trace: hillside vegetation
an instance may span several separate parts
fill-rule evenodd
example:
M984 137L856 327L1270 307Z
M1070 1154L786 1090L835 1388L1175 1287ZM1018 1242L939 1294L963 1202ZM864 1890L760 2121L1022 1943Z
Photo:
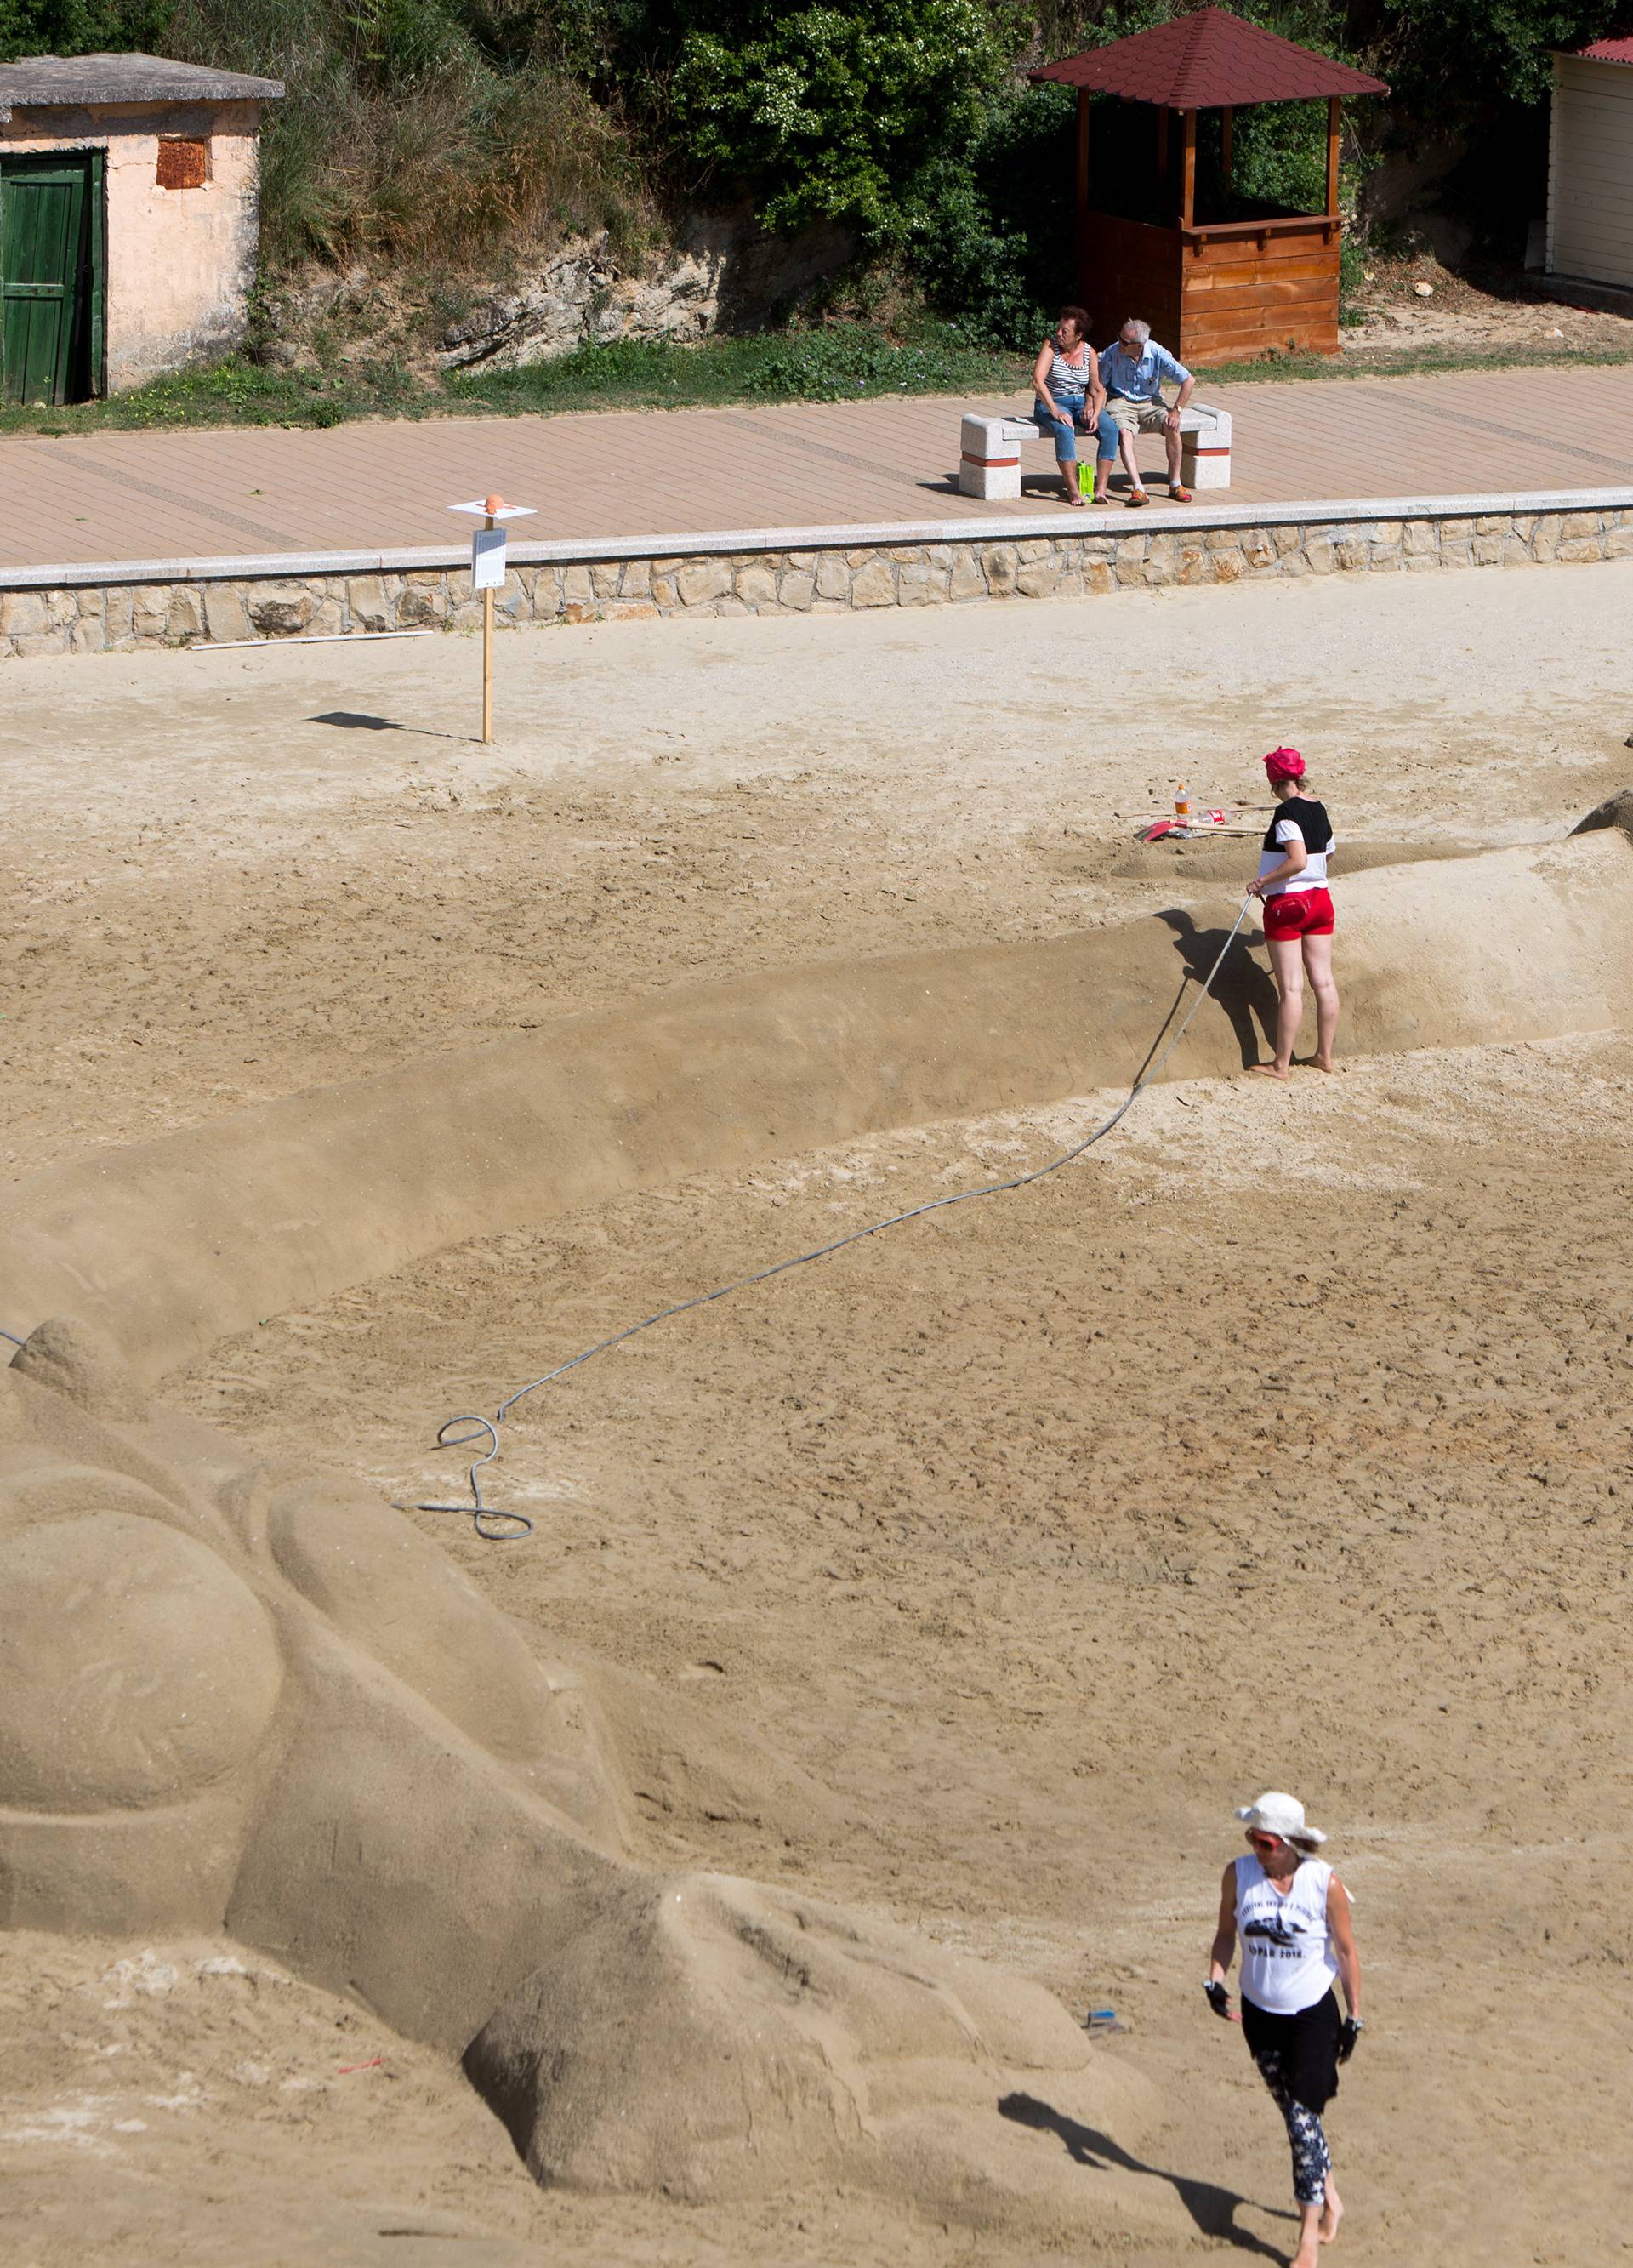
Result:
M288 98L268 113L264 142L263 273L275 307L281 285L313 271L391 277L429 335L459 313L463 295L544 259L567 239L592 238L625 269L659 256L692 213L736 212L790 239L819 223L842 232L852 261L776 313L902 322L938 315L967 347L1022 345L1069 276L1073 98L1063 89L1027 85L1027 67L1168 18L1178 0L0 0L0 56L136 48L283 78ZM1464 152L1454 182L1491 249L1516 253L1530 209L1549 51L1610 28L1615 0L1238 0L1234 11L1306 44L1375 69L1393 85L1392 101L1354 105L1346 146L1345 194L1365 225L1368 177L1388 144L1408 148L1428 129ZM1320 196L1325 106L1289 104L1239 115L1236 179L1244 193L1309 203Z

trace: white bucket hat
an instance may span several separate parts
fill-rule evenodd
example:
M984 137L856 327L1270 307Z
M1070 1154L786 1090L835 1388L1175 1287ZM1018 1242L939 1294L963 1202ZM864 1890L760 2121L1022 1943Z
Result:
M1327 1839L1325 1834L1307 1825L1303 1804L1288 1793L1267 1791L1251 1806L1236 1809L1235 1815L1250 1828L1276 1837L1291 1845L1321 1845Z

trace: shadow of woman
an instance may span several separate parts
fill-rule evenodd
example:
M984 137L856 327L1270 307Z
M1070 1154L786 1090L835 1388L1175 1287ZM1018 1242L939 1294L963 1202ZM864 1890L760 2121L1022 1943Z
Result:
M1235 2223L1236 2211L1249 2201L1223 2186L1148 2166L1130 2154L1108 2136L1085 2125L1036 2097L1018 2091L999 2100L999 2114L1012 2122L1058 2135L1075 2163L1097 2170L1123 2170L1169 2182L1200 2233L1228 2242L1233 2248L1284 2265L1289 2255ZM1266 2208L1280 2218L1292 2219L1284 2209Z
M1222 966L1212 995L1231 1021L1245 1068L1261 1060L1261 1035L1273 1055L1276 1026L1277 996L1273 978L1245 948L1248 940L1244 934ZM1230 932L1225 927L1200 929L1188 911L1171 908L1157 917L1174 932L1174 939L1187 977L1199 984L1204 982Z

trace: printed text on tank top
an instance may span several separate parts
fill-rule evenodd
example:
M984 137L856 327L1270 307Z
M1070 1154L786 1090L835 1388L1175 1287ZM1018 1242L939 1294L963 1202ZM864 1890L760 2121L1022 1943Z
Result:
M1273 896L1287 892L1326 887L1328 878L1328 860L1336 844L1326 808L1315 799L1296 796L1284 799L1278 806L1262 840L1259 873L1260 880L1283 863L1291 840L1302 840L1307 858L1304 868L1269 885L1265 895Z
M1255 1856L1247 1855L1235 1860L1235 1916L1241 1943L1241 1991L1245 1998L1269 2013L1294 2014L1316 2004L1329 1992L1339 1973L1328 1928L1327 1899L1334 1869L1321 1859L1306 1859L1284 1889L1272 1881Z

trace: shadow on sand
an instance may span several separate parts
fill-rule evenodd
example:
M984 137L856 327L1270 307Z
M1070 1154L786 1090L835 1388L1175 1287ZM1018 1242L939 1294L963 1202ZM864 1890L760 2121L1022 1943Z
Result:
M1266 1052L1274 1055L1278 998L1273 978L1244 948L1250 939L1244 932L1221 968L1212 995L1230 1020L1244 1069L1262 1059L1261 1033ZM1225 927L1200 929L1187 910L1176 909L1163 911L1157 917L1174 932L1175 947L1181 959L1187 982L1203 983L1230 932Z
M458 740L465 736L421 725L406 725L396 720L368 713L339 710L313 715L305 721L350 730L378 732L406 732L418 736Z
M1000 2115L1019 2124L1058 2135L1074 2162L1090 2169L1130 2172L1170 2183L1199 2232L1226 2242L1238 2250L1284 2265L1288 2257L1284 2251L1235 2224L1235 2213L1250 2201L1223 2186L1166 2171L1137 2160L1103 2132L1085 2125L1040 2099L1024 2093L1013 2093L998 2101ZM1276 2217L1291 2220L1294 2216L1281 2210L1276 2209Z

